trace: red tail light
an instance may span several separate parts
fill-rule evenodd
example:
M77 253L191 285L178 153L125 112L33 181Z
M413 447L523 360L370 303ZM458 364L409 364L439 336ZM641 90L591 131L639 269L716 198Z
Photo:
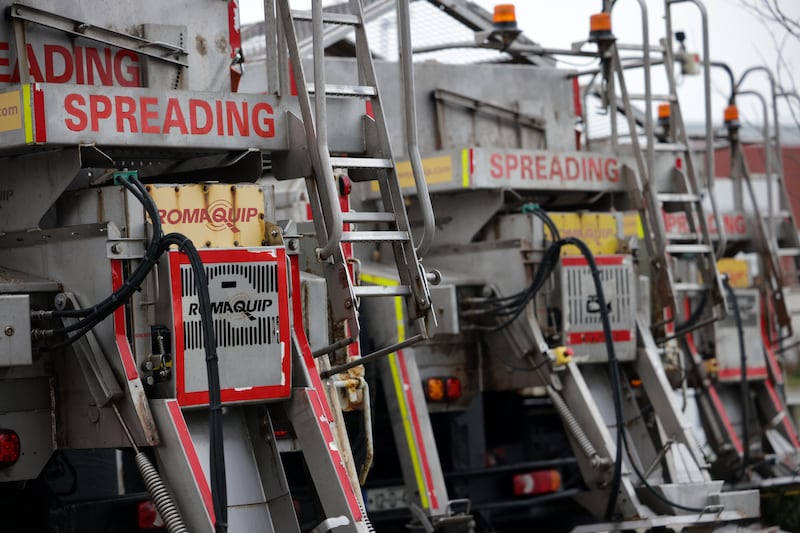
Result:
M462 393L461 383L459 379L451 377L446 379L446 395L448 399L453 400L459 399L461 397Z
M539 470L515 475L513 478L513 490L515 495L520 496L526 496L549 493L559 490L561 483L561 478L559 470Z
M4 429L0 429L0 466L10 466L17 462L20 456L21 449L19 436L12 430Z
M138 529L155 529L164 527L163 521L158 513L156 508L153 502L149 500L143 501L138 504L137 512L138 518Z

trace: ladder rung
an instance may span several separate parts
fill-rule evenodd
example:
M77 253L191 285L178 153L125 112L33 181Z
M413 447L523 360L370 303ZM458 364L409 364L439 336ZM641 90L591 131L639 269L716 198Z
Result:
M396 219L394 213L388 212L355 212L351 211L342 213L343 222L348 223L377 223L394 222Z
M698 238L698 234L691 232L687 233L669 233L665 235L666 239L670 241L692 241L696 242Z
M393 163L391 159L377 158L344 157L343 157L331 157L330 160L333 167L350 168L370 168L383 169L393 168Z
M777 255L781 257L793 257L800 256L800 249L796 248L779 248L777 251Z
M661 203L691 203L700 201L700 197L697 195L689 193L658 193L657 197Z
M323 23L332 24L356 26L360 25L360 19L356 16L351 14L343 13L323 12ZM312 11L308 10L292 10L292 16L294 20L303 21L312 21Z
M395 241L409 241L409 234L405 231L353 231L349 232L342 232L341 242L372 242Z
M354 294L359 297L372 297L395 296L405 296L410 294L411 292L409 287L404 285L390 286L377 286L366 285L362 286L357 286L353 287Z
M712 250L711 246L704 244L670 244L666 246L666 252L673 254L697 254L710 253Z
M776 212L772 215L773 220L781 220L788 219L791 215L790 211L786 210L780 210ZM766 219L770 218L769 214L765 212L761 213L761 217L766 220Z
M371 86L326 84L325 91L326 96L355 97L372 97L377 95L377 91L375 87ZM308 90L309 94L316 94L316 89L314 85L309 85Z
M653 145L654 152L668 152L666 153L675 152L686 152L688 147L684 144L678 143L657 143Z
M677 101L677 97L673 95L657 94L651 94L650 97L653 101L659 100L657 101L673 102ZM645 94L637 93L631 93L627 96L632 100L646 100L648 99Z
M698 283L680 282L672 284L675 291L682 291L686 292L691 291L699 291L704 290L704 286Z

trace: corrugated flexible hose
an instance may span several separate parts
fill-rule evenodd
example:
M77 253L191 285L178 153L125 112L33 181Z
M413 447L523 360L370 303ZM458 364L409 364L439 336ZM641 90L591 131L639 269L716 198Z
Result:
M136 465L143 479L149 493L159 514L164 522L166 528L169 533L189 533L183 521L181 516L159 474L154 466L142 451L138 451L135 456Z

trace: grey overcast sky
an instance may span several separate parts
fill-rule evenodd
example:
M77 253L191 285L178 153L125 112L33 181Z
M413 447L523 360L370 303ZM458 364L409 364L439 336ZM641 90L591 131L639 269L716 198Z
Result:
M766 23L742 5L750 0L705 0L704 5L708 14L711 59L729 64L738 78L748 68L755 65L764 65L776 71L779 46L783 45L783 57L786 61L782 83L787 87L789 79L785 72L792 72L800 90L800 39L791 37L785 38L785 32L776 25ZM567 48L574 41L584 40L588 36L589 17L601 9L601 0L520 0L515 3L519 25L528 37L546 47ZM641 14L638 2L631 0L622 0L616 4L612 21L615 34L620 42L627 43L641 42ZM673 30L683 30L687 35L687 47L692 51L700 52L702 48L701 13L691 1L673 7ZM681 103L688 120L701 120L704 113L702 93L702 77L685 77L680 83ZM727 78L721 70L713 69L712 74L712 111L715 122L720 122L729 89ZM657 43L665 31L663 1L648 1L651 43ZM240 17L243 24L263 19L263 0L240 0ZM760 106L755 98L749 97L738 102L743 120L760 125L761 117ZM744 87L769 95L769 90L765 77L761 72L748 75ZM800 0L777 0L791 19L800 23ZM791 122L788 105L791 100L781 99L778 107L782 122ZM584 60L567 58L563 66L580 69L582 65L589 66ZM508 1L477 0L474 2L491 11L496 3L512 3ZM293 0L292 5L298 9L310 9L311 0ZM800 107L793 101L796 114ZM336 1L322 0L325 5ZM657 87L661 80L654 78Z

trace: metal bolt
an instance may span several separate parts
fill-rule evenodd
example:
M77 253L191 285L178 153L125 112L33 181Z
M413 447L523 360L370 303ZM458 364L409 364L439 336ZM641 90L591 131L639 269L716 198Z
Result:
M347 309L351 309L353 306L352 300L349 298L347 298L344 303L345 308Z
M275 229L274 228L271 232L271 235L273 238L278 237L279 233L279 231Z
M14 328L11 326L6 326L4 330L6 336L13 336L15 332Z
M294 251L297 249L297 241L293 239L288 241L287 245L289 249L289 250Z
M122 247L120 243L116 243L111 246L111 252L114 254L120 254L122 250Z

